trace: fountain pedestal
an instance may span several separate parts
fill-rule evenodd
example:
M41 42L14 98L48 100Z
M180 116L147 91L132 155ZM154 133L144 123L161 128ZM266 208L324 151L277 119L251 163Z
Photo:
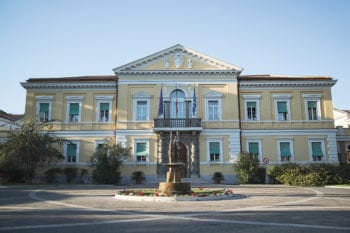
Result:
M182 163L170 163L164 165L168 166L168 171L166 175L166 182L160 182L159 184L158 191L159 191L161 195L169 196L174 195L179 195L190 194L191 192L191 184L187 182L181 182L182 174L182 167L185 165Z

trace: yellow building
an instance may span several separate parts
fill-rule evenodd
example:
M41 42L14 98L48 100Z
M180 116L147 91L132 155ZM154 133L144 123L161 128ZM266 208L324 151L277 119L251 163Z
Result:
M27 89L26 112L26 119L36 118L41 121L54 120L53 124L55 133L71 140L74 144L66 145L62 149L66 159L63 164L87 166L95 149L106 137L112 137L118 142L132 147L132 156L125 161L122 168L123 182L129 182L132 171L143 171L146 175L146 182L155 182L165 177L169 141L176 136L186 147L181 153L180 158L185 165L183 171L186 178L210 180L213 172L220 171L225 175L225 182L236 182L232 165L242 151L257 154L261 162L269 160L272 165L290 161L303 163L322 162L337 163L336 132L333 121L331 87L337 82L329 77L301 77L262 75L242 76L242 68L213 58L180 45L176 45L146 57L113 69L115 75L59 78L29 79L21 85Z

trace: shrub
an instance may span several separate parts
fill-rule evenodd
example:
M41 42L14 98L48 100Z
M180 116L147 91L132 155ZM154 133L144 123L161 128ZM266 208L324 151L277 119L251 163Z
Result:
M57 168L49 168L45 173L47 182L49 183L53 183L57 182L57 175L62 173L62 170L63 169L55 167Z
M308 186L322 186L326 185L347 183L350 181L349 176L350 166L342 165L342 166L326 164L312 164L306 165L288 164L284 164L275 167L270 171L270 175L275 181L279 183L291 185Z
M261 170L259 170L260 167L258 158L255 156L251 154L243 153L244 154L240 154L238 160L235 162L234 167L236 173L241 184L248 184L261 182L260 177Z
M75 181L78 173L78 169L75 167L65 167L63 171L63 172L66 177L68 183L72 183L70 182Z
M67 141L60 137L54 136L51 132L51 125L48 123L39 123L35 121L31 121L23 124L23 126L19 129L10 130L7 139L4 143L0 143L0 170L4 170L8 174L10 182L31 182L31 181L35 174L36 169L45 163L55 162L59 160L63 159L63 154L56 148L62 143Z
M220 184L223 179L224 181L224 175L220 172L214 172L212 178L216 184Z
M110 139L105 142L102 147L97 148L97 149L93 156L91 160L95 169L92 174L94 182L101 184L119 184L121 176L119 170L123 160L130 155L131 147L125 147L120 144L116 144Z

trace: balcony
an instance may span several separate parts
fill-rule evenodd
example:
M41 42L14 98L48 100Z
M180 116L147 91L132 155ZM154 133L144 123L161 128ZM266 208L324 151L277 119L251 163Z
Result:
M156 132L163 131L171 131L175 130L180 131L201 131L202 129L202 123L201 118L156 118L158 119L154 119L154 126L153 130Z

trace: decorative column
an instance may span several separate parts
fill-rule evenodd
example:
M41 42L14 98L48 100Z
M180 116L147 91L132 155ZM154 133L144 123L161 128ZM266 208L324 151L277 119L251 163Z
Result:
M200 177L200 165L199 146L199 135L196 131L192 131L191 151L191 159L192 161L191 166L192 164L191 171L191 177Z

